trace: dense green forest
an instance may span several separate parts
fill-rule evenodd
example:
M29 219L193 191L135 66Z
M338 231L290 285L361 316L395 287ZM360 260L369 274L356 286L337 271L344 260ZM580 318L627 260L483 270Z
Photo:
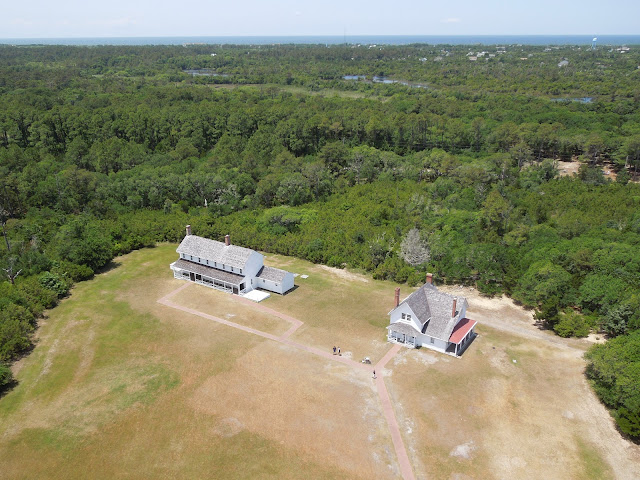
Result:
M73 283L91 277L118 255L163 241L179 241L188 222L198 234L220 239L229 232L238 244L336 266L367 270L376 278L417 285L429 269L442 282L474 285L486 295L505 293L533 310L541 325L563 336L585 336L594 330L612 338L589 352L587 374L624 434L640 438L640 359L637 348L640 317L640 52L601 48L513 46L272 46L189 45L144 47L0 46L0 273L0 386L13 382L8 363L30 349L38 318L67 294ZM558 160L580 164L575 176L559 176Z

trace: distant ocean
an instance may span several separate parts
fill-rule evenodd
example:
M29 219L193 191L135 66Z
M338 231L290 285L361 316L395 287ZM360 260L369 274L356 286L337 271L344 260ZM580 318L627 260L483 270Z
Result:
M591 45L593 35L467 35L453 36L423 35L390 36L380 35L348 35L346 36L203 36L181 37L115 37L93 38L46 38L0 39L0 44L23 45L161 45L206 44L218 45L223 44L256 45L283 44L341 44L345 43L352 44L404 45L417 43L435 45L512 45L516 44L529 45ZM640 35L603 35L597 37L597 45L640 45Z

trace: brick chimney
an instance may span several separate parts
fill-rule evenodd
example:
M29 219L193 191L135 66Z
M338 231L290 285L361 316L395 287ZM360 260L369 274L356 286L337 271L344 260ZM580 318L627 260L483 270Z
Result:
M452 314L452 318L456 316L457 298L454 297L453 299Z
M426 282L429 284L433 284L433 274L431 273L427 273L426 276Z
M230 241L230 235L226 234L228 235L225 235L225 245L228 246L231 244Z
M395 292L395 306L394 308L399 306L400 300L400 287L396 287Z
M191 225L186 225L186 235L188 236L192 235L191 229Z

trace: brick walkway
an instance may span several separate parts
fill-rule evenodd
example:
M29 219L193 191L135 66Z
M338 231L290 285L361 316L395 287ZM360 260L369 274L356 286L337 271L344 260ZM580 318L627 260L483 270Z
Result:
M378 393L391 435L403 479L407 480L411 479L415 479L413 471L403 442L398 424L394 413L393 408L384 380L382 373L384 368L388 361L394 357L403 346L395 344L375 366L376 376L376 384Z
M191 283L186 283L158 300L157 303L191 314L271 340L288 345L333 361L339 362L354 368L371 372L376 371L377 378L375 382L385 418L387 422L403 479L408 480L416 480L413 472L404 444L383 377L383 368L398 352L402 346L395 344L374 367L313 347L302 344L288 338L304 323L297 319L241 297L236 297L239 301L259 310L285 320L293 325L283 334L278 336L245 326L187 307L179 305L171 301L171 297L191 285Z

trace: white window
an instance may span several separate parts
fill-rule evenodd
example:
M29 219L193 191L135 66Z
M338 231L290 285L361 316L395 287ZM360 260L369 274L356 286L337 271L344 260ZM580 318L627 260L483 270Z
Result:
M411 317L412 318L410 314L408 314L402 313L402 319L404 320L411 321Z
M434 341L434 338L432 337L430 337L430 343L432 344L436 343Z
M239 273L242 274L242 269L241 270L240 268Z
M402 313L401 317L404 321L406 318L406 314L404 313Z

